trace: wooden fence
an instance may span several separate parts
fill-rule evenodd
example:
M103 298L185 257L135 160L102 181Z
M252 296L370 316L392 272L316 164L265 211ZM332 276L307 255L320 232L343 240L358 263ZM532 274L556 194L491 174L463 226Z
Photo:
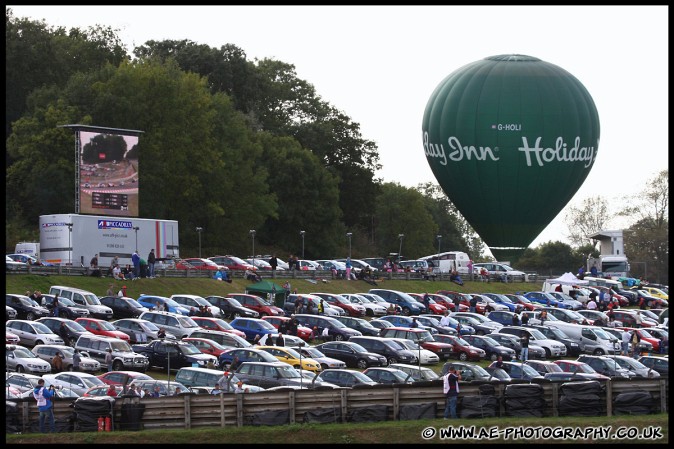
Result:
M346 417L355 410L371 408L375 406L386 406L388 420L399 420L401 408L408 405L425 405L435 403L435 417L442 417L445 405L441 381L435 380L424 384L396 385L380 385L366 388L317 390L265 391L256 393L211 395L203 394L188 394L158 398L117 398L114 405L113 430L119 430L123 404L128 401L143 404L144 410L139 429L190 429L202 427L244 426L251 423L251 417L270 412L288 412L288 424L302 423L306 412L327 411L338 411L342 422L346 422ZM668 378L629 380L616 379L604 383L600 405L604 405L607 417L613 415L613 401L620 393L642 391L650 393L654 402L653 413L668 412ZM34 431L39 415L34 398L18 402L20 427L25 432ZM545 405L542 416L559 416L560 383L541 383ZM55 400L55 415L57 420L66 420L73 415L72 400ZM507 384L492 384L495 388L495 396L500 399L498 416L506 416L504 394ZM461 383L461 397L480 395L480 383ZM462 410L460 398L458 411ZM527 382L514 381L510 384Z

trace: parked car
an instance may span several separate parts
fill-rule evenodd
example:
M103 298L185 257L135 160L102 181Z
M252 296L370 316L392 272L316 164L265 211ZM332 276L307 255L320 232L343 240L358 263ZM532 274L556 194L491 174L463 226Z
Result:
M129 343L135 344L138 343L144 343L159 338L159 333L160 329L154 322L139 318L125 318L111 322L115 329L128 335L129 337ZM167 331L164 338L176 340L178 338L173 334Z
M438 290L437 293L448 297L454 302L457 298L459 301L459 312L469 311L470 302L472 295L459 292L452 291L446 290ZM480 296L476 305L476 312L482 314L486 313L485 312L486 303L480 302L482 296ZM456 310L451 311L456 313Z
M560 366L552 361L542 360L538 360L528 359L525 364L531 367L544 377L548 374L555 373L565 373ZM567 376L557 376L563 379L567 379ZM554 377L556 376L550 376L547 378Z
M74 320L80 317L88 317L90 314L89 310L83 307L79 307L70 299L64 297L59 299L59 312L57 316ZM40 298L40 305L50 310L50 315L53 315L54 311L53 303L55 298L54 295L42 294Z
M500 344L514 350L519 358L521 355L521 341L519 337L509 334L493 333L488 336L495 340ZM528 348L528 358L533 359L544 359L546 355L545 349L530 342Z
M269 322L256 318L244 318L240 317L233 320L230 324L234 329L244 332L246 340L253 342L255 337L259 335L261 337L267 334L274 334L279 332Z
M16 319L17 317L17 313L16 309L13 308L8 305L6 305L6 320L12 319Z
M256 346L252 346L247 348L228 348L218 356L219 367L222 369L227 369L232 370L231 365L235 358L237 358L239 363L248 362L276 362L279 360L268 352L263 350ZM234 369L238 367L237 365Z
M81 397L96 397L109 396L110 385L98 385L90 388L84 392ZM116 397L120 396L125 393L124 387L116 384L113 388L115 392L114 396L110 395L112 397Z
M437 303L447 308L451 312L465 311L469 311L469 307L461 304L459 299L459 306L457 311L456 306L453 299L446 295L441 294L437 293L428 293L431 299L432 299Z
M502 333L514 335L521 339L524 335L528 336L530 345L533 344L544 348L546 358L559 358L567 356L566 346L561 342L547 338L544 334L537 329L532 328L528 326L510 326L502 328L499 332Z
M471 335L476 333L474 328L471 326L459 323L456 319L451 316L447 316L447 319L449 326L454 332L447 333L447 335L457 335L457 331L462 335ZM440 324L439 320L436 316L424 314L419 316L429 318L431 323L435 323ZM437 327L435 328L439 331ZM439 335L441 332L438 332Z
M37 345L33 348L33 352L36 356L52 365L53 360L56 354L60 353L63 359L62 362L62 371L72 371L74 350L72 347L65 345ZM90 357L87 352L81 353L80 366L80 371L84 372L93 373L100 371L102 365L98 361Z
M177 370L182 367L187 366L197 366L201 367L212 366L216 366L218 361L217 357L210 354L205 354L192 344L183 340L177 341L158 339L149 342L145 344L136 344L132 346L134 352L146 356L149 360L150 367L159 367L168 370Z
M332 272L339 278L345 278L346 274L346 265L344 262L340 262L335 260L331 260L322 259L315 261L322 266L324 270L328 270Z
M479 365L462 361L448 361L443 366L441 372L442 376L446 375L449 369L456 369L461 375L461 379L466 382L479 381L499 381L499 379L495 377Z
M526 276L524 272L517 270L506 264L491 262L486 263L477 263L473 264L473 272L479 275L482 268L486 269L492 279L495 279L503 282L524 281Z
M185 316L189 316L190 309L167 297L151 295L141 295L137 301L143 306L147 308L149 312L164 311Z
M222 318L223 316L221 311L219 307L213 305L204 298L200 296L196 295L186 294L173 294L170 299L184 306L192 311L196 313L200 310L200 307L206 307L209 312L216 318Z
M129 385L132 381L136 379L149 380L154 380L151 376L147 374L134 371L109 371L96 376L101 380L108 385L116 385L120 386Z
M506 361L499 363L498 361L494 361L488 366L491 368L501 368L509 375L511 379L519 379L529 381L543 381L544 377L529 365L518 362Z
M436 341L428 330L416 328L408 328L396 326L380 330L380 336L390 338L403 338L411 340L419 345L423 348L433 352L441 359L446 360L455 354L452 345Z
M190 318L201 327L201 328L226 332L245 338L245 333L239 330L233 328L230 323L220 318L194 316Z
M432 381L438 380L439 376L435 371L430 368L416 365L405 364L401 363L390 364L388 367L398 369L410 375L415 382Z
M50 316L50 311L46 308L40 305L34 300L28 296L16 294L6 294L6 305L12 307L16 312L17 319L22 319L32 321L42 317Z
M256 311L243 306L239 301L232 297L226 296L227 297L219 296L208 296L204 298L214 306L218 307L221 311L222 316L230 319L234 319L238 317L244 317L257 318L261 315Z
M270 264L266 261L262 259L256 258L255 259L251 258L243 259L246 260L244 261L256 267L258 270L271 271L272 268ZM285 269L279 268L277 264L277 271L281 271Z
M237 348L247 348L253 346L246 339L234 334L226 332L207 329L199 329L190 334L190 338L206 338L215 341L221 345L226 347Z
M329 357L344 361L348 367L353 367L363 369L373 366L386 366L388 362L385 356L370 352L360 345L352 342L342 341L332 341L316 345L316 348Z
M29 265L23 262L16 261L7 255L6 256L6 271L13 271L25 269L26 271Z
M661 377L668 377L668 357L649 355L639 357L638 361L647 367L659 373Z
M532 311L538 309L539 305L533 303L528 299L522 295L518 294L503 294L515 304L522 306L522 311Z
M388 311L385 313L393 313L391 308L395 309L396 314L402 314L402 308L398 305L394 303L390 303L380 296L376 294L372 293L361 293L363 292L357 294L362 296L371 301L384 307Z
M314 372L318 372L322 371L320 363L312 358L302 356L301 353L290 347L270 346L259 346L258 348L269 353L277 359L290 365L299 370L306 370Z
M277 361L275 362L244 362L236 370L235 375L246 384L255 385L266 389L274 387L287 386L305 388L315 388L325 386L321 381L316 381L312 382L305 380L303 376L296 369L284 362Z
M6 331L6 344L20 344L20 340L18 336L12 332Z
M508 309L509 312L515 312L520 313L524 308L518 304L517 304L512 301L506 296L502 294L492 293L482 293L481 295L485 296L493 300L498 304L505 305Z
M547 312L548 316L553 316L562 321L567 323L582 324L593 324L594 321L585 317L574 310L555 307L543 307L542 311L543 310Z
M365 307L359 304L353 303L348 299L341 295L327 293L313 292L311 294L324 300L324 304L326 303L332 306L340 308L344 311L346 315L353 317L362 317L366 315L366 311Z
M37 322L41 323L48 327L52 332L59 335L64 341L65 345L74 346L79 337L84 334L89 335L94 335L88 331L79 323L70 319L58 317L44 317L37 320ZM64 333L68 335L63 336Z
M562 304L570 309L576 311L584 309L586 307L583 302L577 300L572 298L572 297L565 293L561 292L551 291L553 292L547 292L551 295L557 300L558 304Z
M488 336L478 335L470 335L462 337L471 345L484 350L487 358L495 361L500 356L506 361L515 360L517 357L516 352L512 349L499 344L496 340L492 339Z
M461 327L468 326L474 329L474 335L487 335L500 329L503 325L494 321L484 318L488 321L483 321L474 315L469 315L465 312L453 313L451 317L458 321ZM461 334L465 336L469 334Z
M392 339L374 336L368 336L364 335L351 337L349 341L360 345L368 351L384 356L390 364L398 362L412 364L418 363L418 359L417 352L408 349Z
M268 315L261 318L262 319L269 322L271 324L278 330L283 329L287 330L288 325L290 324L291 318L288 316L270 316ZM305 326L298 326L296 335L303 340L307 342L313 338L313 330ZM287 332L283 332L284 334Z
M292 348L301 353L303 357L309 357L321 364L321 369L323 370L332 368L337 369L342 368L346 368L346 363L341 360L327 356L314 346L300 346L293 346Z
M412 352L416 355L417 360L420 360L420 365L434 365L439 362L440 358L436 353L421 346L416 342L406 338L390 337L384 337L387 339L398 345L402 349L406 349ZM439 341L441 343L445 342Z
M632 328L639 327L647 328L654 327L658 324L654 323L650 320L644 320L635 310L621 309L614 309L610 312L615 321L619 321L622 322L623 326Z
M360 332L364 335L371 336L379 336L379 329L371 325L370 322L362 318L349 317L345 316L343 317L338 317L334 318L347 326Z
M201 353L206 354L212 355L218 357L224 352L230 348L223 346L216 342L210 339L202 338L197 338L187 337L182 339L182 341L190 343L196 347Z
M566 347L566 352L567 356L577 356L584 352L584 347L578 342L570 337L562 330L552 326L536 325L531 325L529 326L540 331L546 338L557 341L564 344Z
M586 380L596 380L600 381L609 380L609 377L596 372L595 370L586 363L577 361L565 360L555 360L554 363L558 364L563 371L575 374L577 377L582 378Z
M188 393L189 391L188 387L179 382L174 380L140 379L134 379L128 386L136 388L136 387L140 386L142 390L151 393L155 391L155 388L158 388L159 394L160 397L173 396L177 394L178 390L182 393Z
M284 316L284 312L283 309L272 304L257 296L249 294L231 293L226 296L228 297L236 299L241 305L258 313L260 317L269 316Z
M493 311L486 314L487 318L500 324L504 326L514 325L519 325L521 317L517 314L513 312L507 311ZM514 322L513 317L517 316L517 322Z
M127 341L116 338L87 334L79 337L74 347L81 352L87 352L90 357L104 364L108 349L112 352L113 360L112 368L116 371L127 370L133 370L142 372L146 372L149 367L149 362L148 358L133 351L131 346Z
M403 315L409 316L410 315L418 315L425 312L425 307L408 294L400 291L385 289L371 289L368 291L381 297L386 301L394 304L400 307Z
M179 339L189 336L197 330L201 329L197 323L188 316L169 312L155 311L149 310L151 311L144 312L139 318L153 323L161 329L176 336Z
M433 335L441 334L450 335L457 335L457 331L454 327L450 326L445 326L441 324L437 316L433 315L420 315L414 318L419 324L428 328L436 329L436 331Z
M40 358L28 348L17 345L6 345L6 352L5 356L6 362L6 371L15 371L20 373L41 374L47 374L51 372L51 364Z
M188 269L205 270L214 272L219 270L223 270L222 264L217 263L212 260L207 259L203 258L188 258L180 260L176 264L176 269Z
M550 307L555 307L570 308L562 304L553 296L547 292L541 291L533 291L529 292L526 292L523 296L535 304Z
M130 341L129 335L116 329L114 325L107 321L93 318L77 318L75 321L83 326L88 331L96 335L118 338L126 341Z
M478 361L483 359L487 356L483 349L474 346L462 338L456 335L447 335L441 334L434 337L439 342L450 344L453 346L453 350L459 360L464 361L473 360Z
M109 320L113 318L113 313L112 309L102 304L96 294L86 290L65 286L51 286L49 292L50 295L58 295L59 299L64 298L70 299L76 304L89 310L89 316L95 318Z
M58 344L63 345L64 341L60 336L56 334L44 324L39 322L26 320L10 320L6 322L6 328L18 336L22 345L32 347L39 344Z
M296 313L296 308L295 304L298 299L300 299L302 303L301 309L303 314L318 314L318 305L320 302L321 298L315 295L309 294L289 294L286 299L283 306L283 309L286 316L290 316ZM346 316L344 309L334 306L332 306L328 303L324 301L324 312L325 316L333 317L340 316Z
M244 271L248 270L257 272L258 268L238 257L230 255L225 256L217 256L209 257L208 259L218 265L225 266L228 270L235 271Z
M582 316L590 322L590 320L594 324L596 320L600 320L607 326L610 320L608 315L604 312L597 310L592 310L584 309L582 310L578 310L575 312ZM621 322L617 322L613 321L615 326L622 326Z
M334 384L340 387L351 388L357 386L371 386L379 384L366 375L358 371L338 369L328 369L317 375L316 379L320 381Z
M394 315L387 315L379 318L380 320L387 321L397 327L414 328L422 329L428 331L432 335L439 334L438 330L431 326L424 325L422 321L418 320L416 316Z
M305 314L295 314L295 317L300 325L313 329L316 335L322 335L324 329L328 329L329 338L331 338L337 341L347 340L354 335L363 335L360 331L350 328L333 317Z
M429 304L428 308L429 308L428 312L424 311L424 313L428 313L436 315L443 315L446 310L449 310L445 306L436 302L429 294L428 299ZM424 295L419 293L407 293L423 305L424 303L423 301Z
M218 370L198 367L183 367L176 373L175 380L188 387L191 392L195 392L195 388L207 388L211 389L219 382L223 375L222 370ZM233 393L239 380L233 373L228 373L228 381L224 390L220 390L224 393ZM241 386L250 393L258 392L264 389L253 385L244 384ZM207 393L212 394L212 389Z
M401 384L414 383L414 380L411 375L397 368L385 367L372 367L366 369L363 374L380 384Z
M297 262L298 267L299 265L299 270L306 271L312 271L323 270L324 268L317 262L312 260L301 259L297 260Z
M365 309L365 313L368 317L383 316L387 314L387 308L383 305L376 302L360 294L348 294L344 293L340 295L347 299L353 304L362 305Z
M102 304L112 309L113 311L113 318L117 319L128 318L137 318L144 312L150 310L134 299L129 297L115 296L105 296L98 299Z
M99 378L92 374L83 372L60 372L62 373L50 374L44 374L42 378L48 379L52 385L59 387L65 390L71 390L81 396L84 395L87 390L95 386L106 385Z
M578 357L577 361L584 362L586 363L599 373L609 377L629 379L636 377L636 374L631 371L620 366L613 358L613 357L582 354Z

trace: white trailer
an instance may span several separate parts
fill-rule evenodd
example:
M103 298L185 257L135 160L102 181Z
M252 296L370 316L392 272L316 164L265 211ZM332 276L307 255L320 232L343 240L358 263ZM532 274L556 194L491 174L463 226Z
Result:
M179 257L179 243L178 222L174 220L164 220L137 218L99 216L72 214L41 215L39 220L40 232L40 250L42 259L57 265L70 266L88 266L92 257L98 253L99 268L108 268L114 256L118 256L120 267L131 263L131 256L136 249L142 259L147 259L150 250L154 249L157 259Z

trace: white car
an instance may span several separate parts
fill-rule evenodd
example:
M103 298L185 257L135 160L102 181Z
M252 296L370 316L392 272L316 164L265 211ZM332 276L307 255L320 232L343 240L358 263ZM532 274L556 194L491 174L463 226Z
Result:
M501 280L511 282L514 280L524 280L526 275L523 271L516 270L510 266L502 263L497 263L479 263L473 264L473 274L479 275L482 268L485 268L491 277L496 277L497 280Z
M66 345L36 345L33 349L34 354L41 359L51 364L52 361L57 352L62 354L63 361L63 371L68 371L72 370L74 348ZM100 362L88 356L86 352L81 353L80 368L81 371L91 373L96 373L101 369Z
M9 371L15 371L19 373L46 374L51 372L51 365L47 362L39 358L30 350L22 346L14 345L6 345L6 369Z
M6 254L6 270L9 271L13 271L21 269L27 269L27 264L23 262L19 262L14 260Z
M439 356L435 353L429 350L419 347L414 341L402 338L387 338L393 341L399 343L402 348L410 350L415 352L420 358L420 364L425 365L433 365L439 363Z
M64 343L63 339L58 335L53 332L44 324L39 322L27 320L10 320L6 322L6 329L15 334L19 337L21 344L32 347L38 344L58 344L63 345Z
M43 375L44 379L49 381L58 388L65 390L70 390L81 396L92 387L106 384L103 381L93 374L81 372L62 372L55 374L47 374Z
M298 259L299 269L301 270L305 270L303 271L309 270L313 271L314 270L323 270L323 268L318 262L311 260L300 259L299 261Z
M387 310L386 307L378 303L374 302L367 298L359 294L342 294L340 295L350 300L351 303L356 304L362 305L366 310L366 315L370 317L379 316L383 316L387 314Z

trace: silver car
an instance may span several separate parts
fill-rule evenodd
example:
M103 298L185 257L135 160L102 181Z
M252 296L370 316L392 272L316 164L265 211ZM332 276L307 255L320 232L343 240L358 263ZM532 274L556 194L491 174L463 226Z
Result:
M56 353L61 353L63 360L63 371L72 371L74 348L64 345L36 345L33 349L33 353L39 358L48 362L51 364ZM101 370L100 362L88 356L86 352L81 352L80 371L91 373L95 373Z
M19 373L46 374L51 372L51 365L38 357L27 348L16 345L6 345L6 369L9 371L15 371Z
M42 323L26 320L10 320L6 322L6 329L15 334L19 337L21 344L32 347L39 344L56 344L63 345L64 343L63 339L58 335L51 331L47 326Z
M106 384L103 381L93 374L81 372L62 372L55 374L47 374L43 375L45 381L49 380L51 384L64 390L71 390L81 396L92 387Z

